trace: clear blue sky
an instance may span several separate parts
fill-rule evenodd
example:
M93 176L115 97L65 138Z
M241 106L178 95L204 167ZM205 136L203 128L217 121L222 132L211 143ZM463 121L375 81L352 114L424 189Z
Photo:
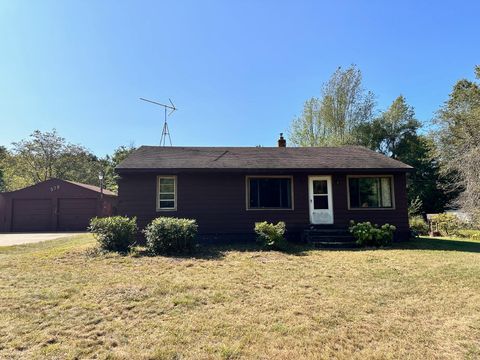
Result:
M339 65L357 64L363 72L365 87L376 94L379 109L384 109L400 93L415 107L419 120L428 121L446 98L456 80L465 77L472 78L474 65L480 63L480 1L474 1L233 1L38 1L0 0L0 144L7 145L28 135L35 129L48 130L55 128L71 142L83 144L98 155L105 155L121 144L158 144L161 132L163 112L153 105L138 101L139 96L164 101L171 97L180 110L171 117L170 126L174 145L228 145L235 146L274 145L279 132L286 132L293 117L301 112L303 101L319 94L321 85Z

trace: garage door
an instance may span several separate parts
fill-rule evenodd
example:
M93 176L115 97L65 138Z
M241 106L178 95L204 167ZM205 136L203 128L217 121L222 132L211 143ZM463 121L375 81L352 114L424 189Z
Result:
M14 199L13 202L12 227L13 231L21 232L22 231L26 232L33 231L51 231L52 211L52 203L50 199Z
M58 208L58 227L60 231L83 231L87 229L91 218L95 217L97 212L97 199L67 199L63 198L59 199Z

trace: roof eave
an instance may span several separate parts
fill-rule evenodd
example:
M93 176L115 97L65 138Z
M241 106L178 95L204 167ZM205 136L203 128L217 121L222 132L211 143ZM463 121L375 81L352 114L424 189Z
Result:
M324 172L347 173L355 172L356 173L369 173L373 172L400 173L410 172L414 171L414 167L390 168L120 168L116 167L115 172L119 174L136 173L169 173L192 172L244 172L248 171L257 172L307 172Z

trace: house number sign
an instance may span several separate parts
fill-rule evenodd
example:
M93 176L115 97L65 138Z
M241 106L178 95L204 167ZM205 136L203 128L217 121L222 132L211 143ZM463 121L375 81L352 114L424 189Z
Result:
M55 185L50 187L50 191L52 192L56 191L60 189L60 185Z

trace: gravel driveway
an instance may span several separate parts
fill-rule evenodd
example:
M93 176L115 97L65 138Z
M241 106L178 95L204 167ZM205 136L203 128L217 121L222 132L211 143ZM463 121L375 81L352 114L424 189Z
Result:
M7 246L23 244L34 243L66 237L69 237L82 234L77 232L71 232L67 233L0 233L0 246Z

